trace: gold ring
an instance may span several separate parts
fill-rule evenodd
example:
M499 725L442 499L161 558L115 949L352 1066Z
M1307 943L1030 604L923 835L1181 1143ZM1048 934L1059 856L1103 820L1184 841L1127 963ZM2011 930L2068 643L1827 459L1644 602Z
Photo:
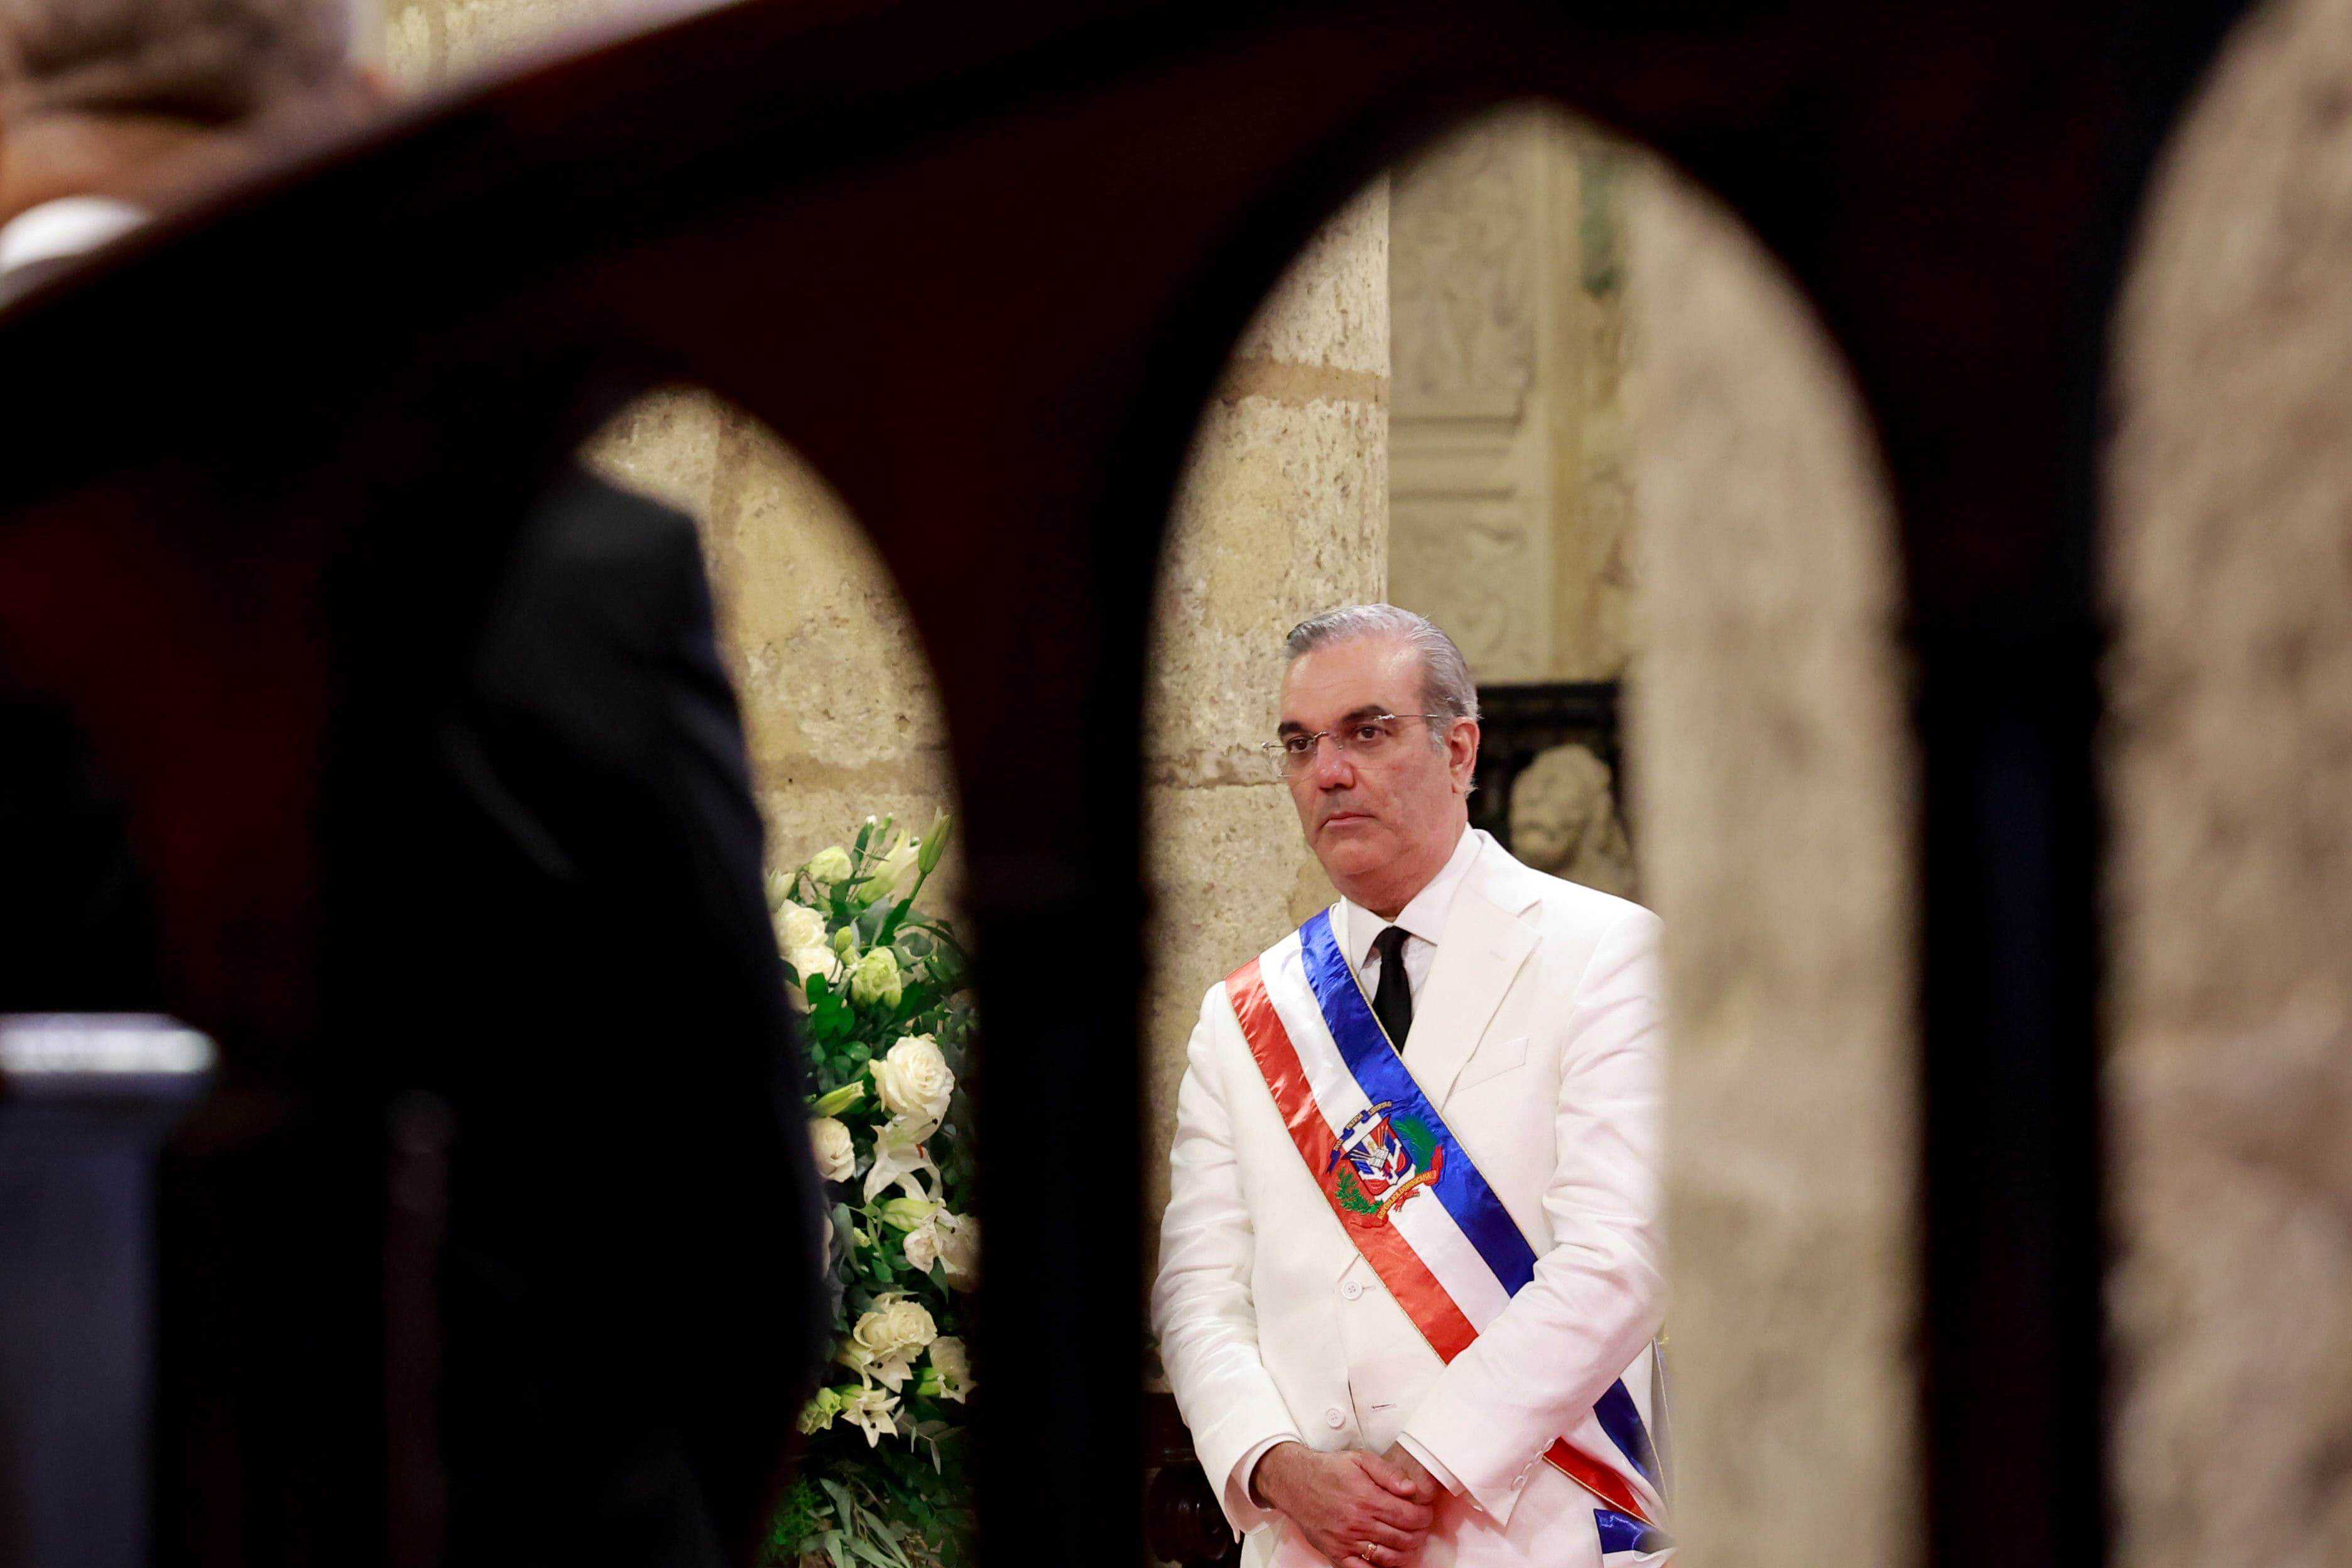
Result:
M1360 1554L1367 1563L1370 1562L1372 1554L1376 1548L1376 1543L1368 1541L1362 1543Z

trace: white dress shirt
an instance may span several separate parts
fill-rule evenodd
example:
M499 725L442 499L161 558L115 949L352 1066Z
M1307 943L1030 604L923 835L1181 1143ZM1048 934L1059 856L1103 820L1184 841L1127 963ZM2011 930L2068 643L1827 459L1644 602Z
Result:
M1393 921L1387 921L1350 900L1341 900L1338 939L1367 996L1375 995L1383 960L1372 947L1379 935L1391 923L1409 932L1403 947L1403 963L1411 994L1417 1002L1435 960L1436 945L1443 938L1447 914L1461 882L1468 873L1480 850L1480 838L1465 826L1450 857L1434 877L1406 904ZM1409 1036L1404 1050L1410 1058L1412 1040Z

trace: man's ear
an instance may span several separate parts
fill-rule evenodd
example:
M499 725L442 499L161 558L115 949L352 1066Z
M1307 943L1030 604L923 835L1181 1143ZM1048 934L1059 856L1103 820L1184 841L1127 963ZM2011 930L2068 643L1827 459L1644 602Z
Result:
M1475 766L1481 736L1480 727L1475 720L1456 720L1448 731L1449 765L1458 771L1457 787L1465 797L1474 786Z

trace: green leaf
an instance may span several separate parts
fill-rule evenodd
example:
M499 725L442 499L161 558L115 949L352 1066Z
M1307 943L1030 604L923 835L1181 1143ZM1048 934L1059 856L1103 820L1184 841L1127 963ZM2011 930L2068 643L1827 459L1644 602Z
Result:
M1342 1205L1353 1212L1371 1215L1379 1213L1379 1207L1364 1193L1351 1167L1341 1172L1337 1187L1337 1194Z
M877 1568L910 1568L903 1552L887 1552L866 1538L849 1536L845 1543L849 1551L858 1558Z

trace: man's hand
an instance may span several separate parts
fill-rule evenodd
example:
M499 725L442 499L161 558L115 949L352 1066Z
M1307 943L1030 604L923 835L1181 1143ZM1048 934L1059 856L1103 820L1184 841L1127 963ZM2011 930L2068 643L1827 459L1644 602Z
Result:
M1381 1457L1415 1484L1417 1500L1433 1504L1445 1489L1433 1475L1401 1441L1391 1445Z
M1250 1480L1256 1492L1303 1531L1310 1544L1339 1568L1411 1568L1427 1537L1439 1487L1417 1463L1408 1471L1386 1458L1356 1449L1323 1454L1295 1441L1282 1443L1264 1455Z

